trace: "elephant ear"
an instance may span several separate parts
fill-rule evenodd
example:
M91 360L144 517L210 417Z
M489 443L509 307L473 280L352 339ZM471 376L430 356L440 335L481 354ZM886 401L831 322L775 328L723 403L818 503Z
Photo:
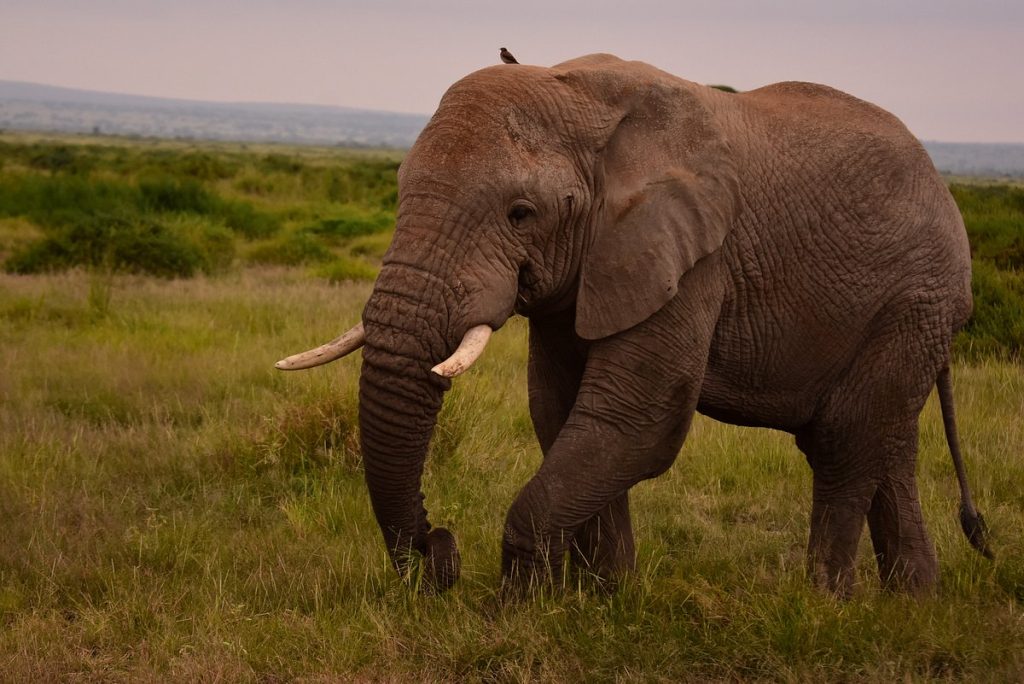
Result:
M701 259L722 247L737 213L737 185L730 147L709 109L704 87L682 80L641 63L629 63L603 56L558 66L566 70L562 80L585 84L586 92L603 103L608 116L605 139L597 142L596 182L600 206L581 266L576 308L576 332L585 339L599 339L633 327L655 313L676 295L680 278Z

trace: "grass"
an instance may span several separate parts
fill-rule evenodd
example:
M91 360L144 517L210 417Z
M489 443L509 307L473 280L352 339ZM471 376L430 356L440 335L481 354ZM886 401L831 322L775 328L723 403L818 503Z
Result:
M995 534L997 561L988 564L969 549L956 524L956 486L934 397L923 414L919 474L925 512L941 558L941 590L934 599L914 600L879 592L865 533L857 597L843 604L809 589L802 570L810 504L810 472L789 437L768 431L734 428L699 417L675 467L633 491L639 571L612 597L573 586L520 603L502 603L498 596L500 530L508 504L540 463L525 400L525 325L515 319L495 337L477 368L457 380L443 412L425 478L428 511L459 537L465 576L452 592L438 597L417 596L398 582L388 564L365 493L355 432L358 356L309 373L281 374L271 368L277 358L330 338L357 317L371 286L361 281L332 283L302 268L265 267L173 280L81 270L30 276L0 275L0 670L11 681L227 680L552 681L754 679L810 680L913 679L1019 680L1024 674L1024 538L1023 367L991 358L953 369L961 432L975 494Z

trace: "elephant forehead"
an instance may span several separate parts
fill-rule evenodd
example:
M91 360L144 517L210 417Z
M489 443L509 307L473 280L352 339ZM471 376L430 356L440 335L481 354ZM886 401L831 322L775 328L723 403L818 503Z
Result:
M564 87L547 68L523 66L498 66L483 69L468 75L453 84L443 96L440 104L442 108L447 105L481 104L496 107L520 106L527 110L548 114L550 109L556 105L556 99L563 95Z
M441 175L458 182L469 182L473 185L527 181L542 171L546 174L557 169L562 174L568 171L564 150L566 138L563 134L572 125L573 113L567 105L563 85L545 69L535 67L503 66L481 70L464 78L453 85L443 97L438 109L416 142L402 166L400 178L406 183L427 177Z
M574 120L572 109L567 107L565 88L545 70L536 68L500 67L476 72L454 84L443 97L432 122L473 132L472 138L489 139L506 138L509 143L529 150L548 144L556 133Z
M557 146L551 144L550 135L538 130L536 124L510 110L500 117L489 120L489 126L475 125L470 121L433 121L421 135L403 163L400 172L400 183L443 177L461 183L482 184L527 181L542 170L555 171L569 165Z

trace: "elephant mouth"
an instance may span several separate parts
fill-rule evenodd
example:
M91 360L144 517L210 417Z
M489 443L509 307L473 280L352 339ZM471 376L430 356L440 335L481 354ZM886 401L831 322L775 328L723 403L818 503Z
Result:
M541 315L560 311L573 304L575 300L575 282L570 280L559 286L552 288L546 284L545 279L541 277L529 265L525 265L519 269L516 298L513 308L515 314L524 316Z
M539 283L539 279L529 265L525 265L520 268L518 275L516 300L514 306L514 312L520 315L524 315L534 310L534 304L537 302L536 289Z

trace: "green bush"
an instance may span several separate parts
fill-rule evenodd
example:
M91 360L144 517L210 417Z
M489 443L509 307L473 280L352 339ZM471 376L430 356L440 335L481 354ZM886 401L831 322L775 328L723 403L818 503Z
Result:
M192 178L177 178L169 176L141 179L138 186L140 208L145 211L154 212L187 212L201 214L209 214L215 205L214 199L201 183Z
M349 257L341 257L326 264L317 270L317 274L331 282L354 281L374 281L379 273L379 269L370 263L362 259Z
M1024 359L1024 273L1001 270L985 260L975 259L973 263L973 274L972 287L974 299L974 313L958 337L955 349L959 356L974 359L985 357L993 357L1019 360Z
M236 238L233 232L219 222L212 222L207 218L190 215L182 215L168 220L165 224L171 232L197 247L201 256L200 271L210 274L223 273L231 267L236 255Z
M131 186L120 182L90 178L77 175L64 175L50 176L26 175L0 178L0 216L23 216L43 227L66 225L85 220L94 215L123 212L126 207L137 206L137 194Z
M53 173L59 172L74 173L87 173L93 166L94 160L79 153L77 149L64 145L55 146L41 146L30 155L27 161L32 168L49 171Z
M350 253L355 256L363 256L378 260L382 259L392 241L393 232L384 232L359 238L351 242L349 249Z
M331 259L333 255L324 245L308 232L304 231L299 231L282 236L275 240L262 243L254 246L248 253L248 261L255 264L278 265L296 265L325 262Z
M964 218L973 254L977 258L993 261L1000 268L1024 269L1024 188L1007 185L978 185L952 184L950 189Z
M61 270L75 266L98 267L119 271L145 273L162 277L190 277L203 266L204 260L200 246L158 223L141 220L137 217L95 216L89 220L77 222L51 231L47 236L14 253L5 264L6 271L22 274Z
M220 199L217 203L214 214L222 219L226 226L238 234L250 240L269 237L278 232L281 227L281 219L275 215L257 209L250 203L239 200Z
M328 200L342 204L356 203L388 209L394 209L397 205L397 170L400 163L390 160L358 160L347 165L331 169L327 174L326 195Z
M300 160L278 153L272 153L264 156L259 162L260 169L265 172L275 173L296 174L302 171L304 165Z
M333 216L326 218L322 218L314 224L307 227L308 231L323 237L337 239L346 239L379 233L387 230L394 225L394 216L391 212L379 211L366 211L350 205L345 205L333 211Z
M26 174L0 177L0 216L23 217L42 228L46 237L17 248L4 263L5 270L16 273L52 271L78 266L103 267L169 277L191 275L197 271L216 272L226 269L234 258L234 232L248 239L266 237L280 230L280 218L242 201L221 198L192 177L146 176L136 183L78 175ZM192 226L180 235L181 225Z
M183 154L173 170L177 170L180 174L184 174L203 181L231 178L238 172L239 163L205 152L192 152Z

